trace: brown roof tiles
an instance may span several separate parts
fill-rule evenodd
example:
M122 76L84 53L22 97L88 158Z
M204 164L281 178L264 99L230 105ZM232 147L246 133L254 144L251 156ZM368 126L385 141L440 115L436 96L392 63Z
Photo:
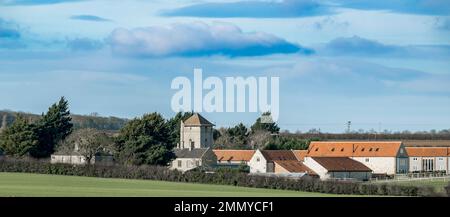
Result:
M357 172L368 172L372 171L372 170L363 164L357 161L351 159L347 157L313 157L313 160L320 164L322 166L329 171L334 172L342 172L346 171Z
M213 124L206 119L204 117L197 113L196 113L184 121L184 125L187 126L214 126L214 124Z
M302 163L296 160L284 160L282 161L274 161L277 165L282 167L289 172L294 173L301 173L316 174L315 172L308 167L306 166Z
M261 152L266 160L268 161L272 161L289 160L297 160L296 156L294 154L291 150L262 150Z

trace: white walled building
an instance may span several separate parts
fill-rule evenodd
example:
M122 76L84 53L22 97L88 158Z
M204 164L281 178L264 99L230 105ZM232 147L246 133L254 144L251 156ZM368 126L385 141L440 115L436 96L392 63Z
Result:
M248 165L249 162L256 151L254 150L221 150L215 149L217 150L213 150L213 151L217 158L217 166L233 167L237 167L243 165Z
M444 171L448 174L450 173L449 168L450 170L450 147L406 147L406 150L409 157L409 166L410 172L425 172L440 171Z
M392 175L396 174L407 173L409 170L408 155L401 141L332 141L321 141L319 142L311 142L308 149L306 156L311 157L348 157L362 163L373 171L374 174L383 174Z
M312 169L322 180L331 179L346 179L365 180L369 180L372 175L372 170L363 164L355 160L353 160L347 157L305 157L303 163L307 167Z
M316 175L313 170L304 165L299 161L291 150L256 150L248 164L250 168L250 173L271 173L276 174L299 173L303 173L315 176Z
M51 155L51 159L50 162L53 163L61 163L77 165L84 165L88 163L86 158L84 156L77 154L73 153L75 154L55 154ZM92 158L89 163L90 164L112 165L114 164L112 155L99 155L92 157Z

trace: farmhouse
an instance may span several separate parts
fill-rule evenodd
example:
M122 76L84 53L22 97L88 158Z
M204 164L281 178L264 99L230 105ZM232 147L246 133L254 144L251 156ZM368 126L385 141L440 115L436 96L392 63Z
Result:
M102 165L114 165L114 160L111 151L104 149L95 153L90 159L84 153L79 147L79 145L76 141L73 148L69 149L60 149L50 156L50 163L61 163L77 165L93 164Z
M319 176L322 180L329 179L346 179L365 180L369 180L372 175L372 170L363 164L355 160L353 160L347 157L305 157L303 164L315 171Z
M362 142L354 141L333 141L317 142L315 141L310 143L310 145L306 154L307 157L348 157L363 164L372 170L374 174L385 174L390 175L402 173L406 173L409 171L408 166L408 156L402 142L398 141L366 141Z
M179 170L184 172L199 167L209 168L216 166L217 158L211 148L213 141L213 124L199 114L197 112L184 121L181 121L180 132L180 141L174 151L176 159L171 162L170 168Z
M256 150L256 151L250 160L248 164L250 167L250 173L273 173L277 174L294 173L300 173L315 174L312 170L298 161L293 152L289 150Z
M410 172L425 172L440 171L444 172L449 173L450 163L450 147L406 147L406 150L409 157Z
M237 167L243 165L248 165L248 163L254 154L256 150L219 150L215 149L217 150L213 150L217 158L217 166L233 167Z

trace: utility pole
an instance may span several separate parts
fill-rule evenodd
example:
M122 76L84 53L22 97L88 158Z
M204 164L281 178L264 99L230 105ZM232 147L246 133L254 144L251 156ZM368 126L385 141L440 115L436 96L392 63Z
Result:
M351 121L348 121L347 124L347 133L349 134L351 131Z

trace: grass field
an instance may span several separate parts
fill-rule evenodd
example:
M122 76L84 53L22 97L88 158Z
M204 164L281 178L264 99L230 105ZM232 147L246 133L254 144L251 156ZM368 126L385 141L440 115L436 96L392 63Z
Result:
M175 196L185 196L190 197L199 196L210 197L214 196L221 197L246 197L302 197L345 196L343 195L334 195L317 193L290 191L239 187L219 185L196 184L143 180L115 179L86 177L66 176L20 173L0 173L0 196L98 196L149 196L154 197Z

